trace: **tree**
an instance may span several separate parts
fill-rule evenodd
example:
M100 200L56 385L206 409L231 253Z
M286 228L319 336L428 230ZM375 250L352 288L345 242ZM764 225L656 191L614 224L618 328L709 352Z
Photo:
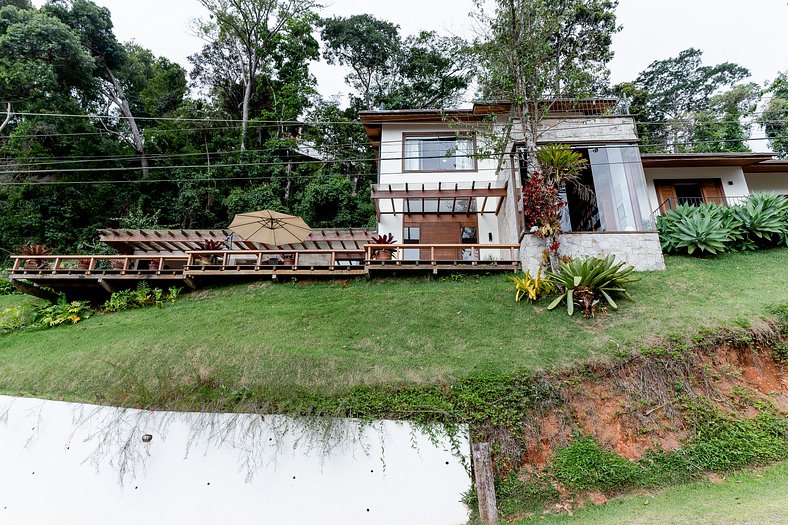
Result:
M290 21L306 16L317 4L312 0L198 0L211 14L211 20L201 22L199 29L209 43L228 55L229 59L235 62L235 68L243 86L242 111L241 150L245 151L248 124L250 116L250 104L258 75L269 72L271 68L272 52L277 35L287 30Z
M352 105L360 109L373 109L383 104L390 109L413 109L450 107L456 104L469 86L474 72L472 56L467 52L467 43L459 37L440 36L433 31L424 31L404 39L400 37L399 28L389 22L377 19L366 13L345 18L339 17L322 20L321 36L325 44L324 57L328 63L346 66L352 70L345 80L356 92L356 100Z
M734 86L729 90L711 98L708 109L697 113L693 117L695 121L692 136L692 148L687 148L694 152L743 152L750 151L747 141L749 136L750 125L744 123L744 119L751 117L755 111L761 95L761 89L757 84L751 83Z
M372 109L377 99L389 90L387 84L391 77L390 70L394 57L398 54L400 44L399 27L389 22L377 19L369 14L360 14L346 18L338 17L323 20L321 34L325 46L324 57L328 64L337 64L351 68L351 72L346 78L346 82L359 93L365 109Z
M759 120L759 124L763 126L767 136L769 137L772 149L782 158L788 158L788 75L785 73L780 73L775 80L767 86L767 93L771 93L771 97Z
M145 150L145 143L143 133L139 125L131 104L127 86L117 74L127 63L126 51L114 35L110 11L88 0L53 0L41 9L55 16L74 29L80 35L83 45L93 56L96 66L94 72L95 77L100 80L101 91L108 101L118 109L128 125L131 134L130 141L140 159L143 177L149 177L149 165Z
M750 74L747 69L729 62L722 63L714 66L703 66L702 61L702 51L692 48L681 52L678 56L653 62L647 69L640 73L634 83L616 86L614 93L634 95L636 103L631 110L640 123L649 123L641 126L641 137L653 146L652 151L665 151L672 148L675 152L680 150L679 144L691 142L695 115L709 110L712 97L722 89L732 87Z
M492 14L485 10L486 0L476 0L478 26L489 29L478 36L475 46L482 71L479 80L483 97L508 100L511 104L511 114L505 123L493 122L485 133L492 154L499 159L499 171L503 166L504 153L513 141L525 143L531 183L540 186L527 188L533 195L547 196L547 208L555 211L539 227L543 227L542 236L548 239L549 263L554 270L558 264L558 240L560 233L560 221L556 220L563 206L558 189L570 178L548 163L557 160L577 165L581 161L570 151L559 150L550 155L538 151L536 145L540 136L542 119L549 112L553 100L563 97L568 93L575 97L587 94L605 78L605 65L611 58L610 35L618 30L613 12L617 2L601 2L594 0L580 0L569 2L554 0L495 0ZM598 30L606 33L607 37L597 35Z
M0 0L0 8L7 6L11 6L15 7L19 9L33 9L33 6L30 0Z

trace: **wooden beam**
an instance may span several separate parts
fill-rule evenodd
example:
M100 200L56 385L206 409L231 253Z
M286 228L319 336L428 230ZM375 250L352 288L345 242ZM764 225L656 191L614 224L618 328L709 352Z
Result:
M103 279L98 279L98 284L106 291L111 294L115 291L114 287L112 286L107 282Z
M479 508L479 516L481 521L486 525L494 525L498 524L497 504L494 483L494 476L489 443L473 443L472 448L472 464Z
M477 188L475 189L454 189L414 191L407 192L405 191L385 191L373 190L372 199L377 200L412 197L427 198L451 198L455 197L459 198L478 197L491 196L489 197L506 196L507 192L507 188Z

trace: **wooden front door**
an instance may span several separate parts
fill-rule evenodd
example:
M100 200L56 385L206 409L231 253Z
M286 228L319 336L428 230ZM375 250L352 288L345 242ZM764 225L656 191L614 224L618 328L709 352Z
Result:
M420 236L419 244L463 244L463 229L472 228L478 232L478 216L470 216L465 220L461 221L442 220L416 221L406 221L406 227L419 227ZM446 261L463 260L463 250L452 248L435 248L434 253L435 260ZM423 247L420 251L419 258L424 261L429 261L432 257L432 249Z

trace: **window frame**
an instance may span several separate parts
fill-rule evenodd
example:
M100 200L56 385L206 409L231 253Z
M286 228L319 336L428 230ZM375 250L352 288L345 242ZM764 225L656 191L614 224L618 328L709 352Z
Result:
M467 132L457 133L452 134L451 131L442 132L436 131L428 132L403 132L402 137L402 158L401 163L402 169L402 173L471 173L478 172L477 141L476 134ZM407 138L427 138L432 137L437 138L451 136L455 138L465 137L471 139L473 160L473 168L469 169L437 170L410 170L406 169L407 161Z

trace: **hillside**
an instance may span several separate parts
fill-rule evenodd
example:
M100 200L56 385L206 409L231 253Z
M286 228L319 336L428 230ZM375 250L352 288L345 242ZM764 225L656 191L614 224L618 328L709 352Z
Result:
M189 294L172 306L96 316L77 325L45 331L21 333L0 337L0 392L83 401L108 400L131 383L152 390L166 382L171 386L201 378L230 389L245 388L286 398L306 390L312 395L331 395L356 385L421 384L450 381L474 373L503 373L568 365L582 360L612 358L663 344L659 342L712 333L723 327L749 327L776 306L788 304L788 250L778 249L764 252L727 255L710 260L668 257L668 272L645 274L631 287L634 302L621 301L619 312L602 312L593 320L567 316L564 311L546 311L546 304L515 304L511 284L502 276L444 278L436 281L379 280L342 283L250 284ZM4 299L19 302L19 295Z

